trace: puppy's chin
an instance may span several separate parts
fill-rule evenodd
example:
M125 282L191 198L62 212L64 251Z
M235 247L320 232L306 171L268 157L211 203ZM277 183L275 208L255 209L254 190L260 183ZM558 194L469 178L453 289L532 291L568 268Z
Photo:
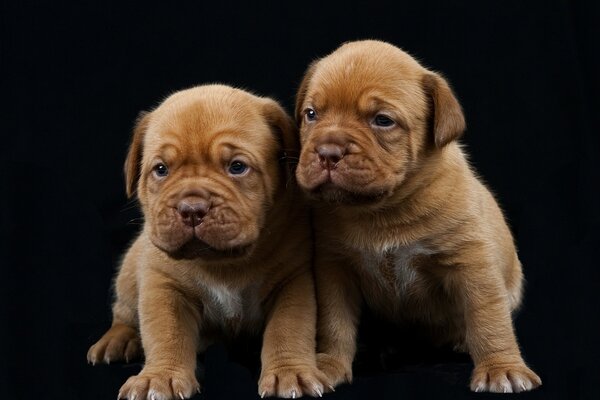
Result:
M158 241L154 241L155 246L166 253L170 257L176 260L190 260L199 259L204 261L217 262L222 261L227 262L245 258L251 253L254 247L253 243L226 248L222 249L218 249L199 239L194 236L179 247L175 248L168 247Z
M390 195L389 191L385 190L361 191L361 192L343 188L329 181L320 185L314 189L306 192L310 200L326 202L332 204L351 206L370 206L379 204Z
M237 259L242 259L249 255L253 247L253 244L233 247L225 249L217 249L196 238L193 238L178 249L176 251L168 253L171 258L178 259L201 259L205 261L229 261Z

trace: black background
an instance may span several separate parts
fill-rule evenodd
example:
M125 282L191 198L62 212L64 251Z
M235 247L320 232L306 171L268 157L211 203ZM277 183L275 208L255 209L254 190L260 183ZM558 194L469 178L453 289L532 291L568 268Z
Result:
M329 4L277 1L260 3L194 2L164 2L164 6L99 2L3 2L1 13L1 48L0 236L1 292L0 392L3 399L113 399L125 378L139 370L139 365L86 366L86 350L110 324L110 281L119 258L139 226L135 204L125 201L122 167L131 128L139 111L153 107L171 92L201 83L224 82L278 98L290 111L303 71L310 61L328 53L345 41L364 38L384 39L400 46L449 78L465 110L469 129L464 139L475 167L495 191L515 234L528 283L524 306L514 321L525 358L544 380L543 388L519 397L546 399L595 399L600 381L599 320L600 275L597 252L600 241L600 219L599 40L600 3L507 0L457 3L424 1L378 3L370 1ZM393 350L395 330L371 320L363 325L355 385L342 387L325 398L482 398L499 396L471 394L468 390L469 360L447 354ZM205 355L204 398L256 398L257 350L236 359L236 352L216 345Z

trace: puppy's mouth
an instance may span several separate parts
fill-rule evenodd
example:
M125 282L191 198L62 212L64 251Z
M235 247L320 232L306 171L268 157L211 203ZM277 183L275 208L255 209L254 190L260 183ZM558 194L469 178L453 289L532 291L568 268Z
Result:
M172 207L168 207L157 210L155 218L149 221L151 242L168 256L174 259L194 259L218 262L226 262L249 257L258 242L260 229L258 223L254 219L240 217L231 212L221 210L221 214L208 213L195 221L190 221L178 210Z
M377 184L377 180L372 171L365 173L366 168L353 167L356 161L349 163L347 157L333 165L323 163L316 154L307 153L308 155L305 160L301 160L300 165L297 171L298 182L307 195L309 199L313 200L342 205L376 205L392 194L390 188Z
M355 191L348 189L342 188L329 179L312 190L307 192L309 197L314 200L327 202L328 203L344 205L370 205L378 203L390 194L386 191L362 192Z
M212 260L235 259L242 258L248 255L251 251L253 247L253 244L237 246L225 249L217 249L194 236L193 238L174 251L167 251L167 254L174 259L195 259Z

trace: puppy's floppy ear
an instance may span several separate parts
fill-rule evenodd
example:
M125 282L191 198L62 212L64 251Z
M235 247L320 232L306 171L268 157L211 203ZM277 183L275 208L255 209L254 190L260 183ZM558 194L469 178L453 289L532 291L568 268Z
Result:
M150 113L142 111L138 116L133 132L132 139L129 148L124 167L127 197L130 198L134 195L140 175L143 142L146 131L148 127Z
M301 82L296 96L295 113L296 123L300 124L302 118L303 104L305 100L307 92L308 86L316 69L316 66L319 60L314 60L309 66Z
M293 120L281 106L275 101L269 98L265 98L262 113L274 132L280 145L281 150L279 155L281 163L284 165L286 173L286 182L294 178L294 166L297 161L300 147L299 143L299 139L296 126Z
M466 128L465 119L461 107L446 80L439 75L434 73L426 73L421 81L425 92L431 98L431 106L432 130L436 147L441 148L461 136Z

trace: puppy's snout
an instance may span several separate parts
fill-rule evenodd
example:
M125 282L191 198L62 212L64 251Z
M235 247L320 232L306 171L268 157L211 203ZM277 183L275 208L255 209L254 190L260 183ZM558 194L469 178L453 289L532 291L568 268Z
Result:
M177 207L177 211L180 215L184 223L189 226L194 227L200 224L208 212L210 208L210 203L208 200L200 198L188 198L179 202Z
M336 166L339 161L344 157L345 153L345 148L344 148L338 144L332 143L325 143L317 146L315 150L318 155L321 164L323 168L332 169Z

